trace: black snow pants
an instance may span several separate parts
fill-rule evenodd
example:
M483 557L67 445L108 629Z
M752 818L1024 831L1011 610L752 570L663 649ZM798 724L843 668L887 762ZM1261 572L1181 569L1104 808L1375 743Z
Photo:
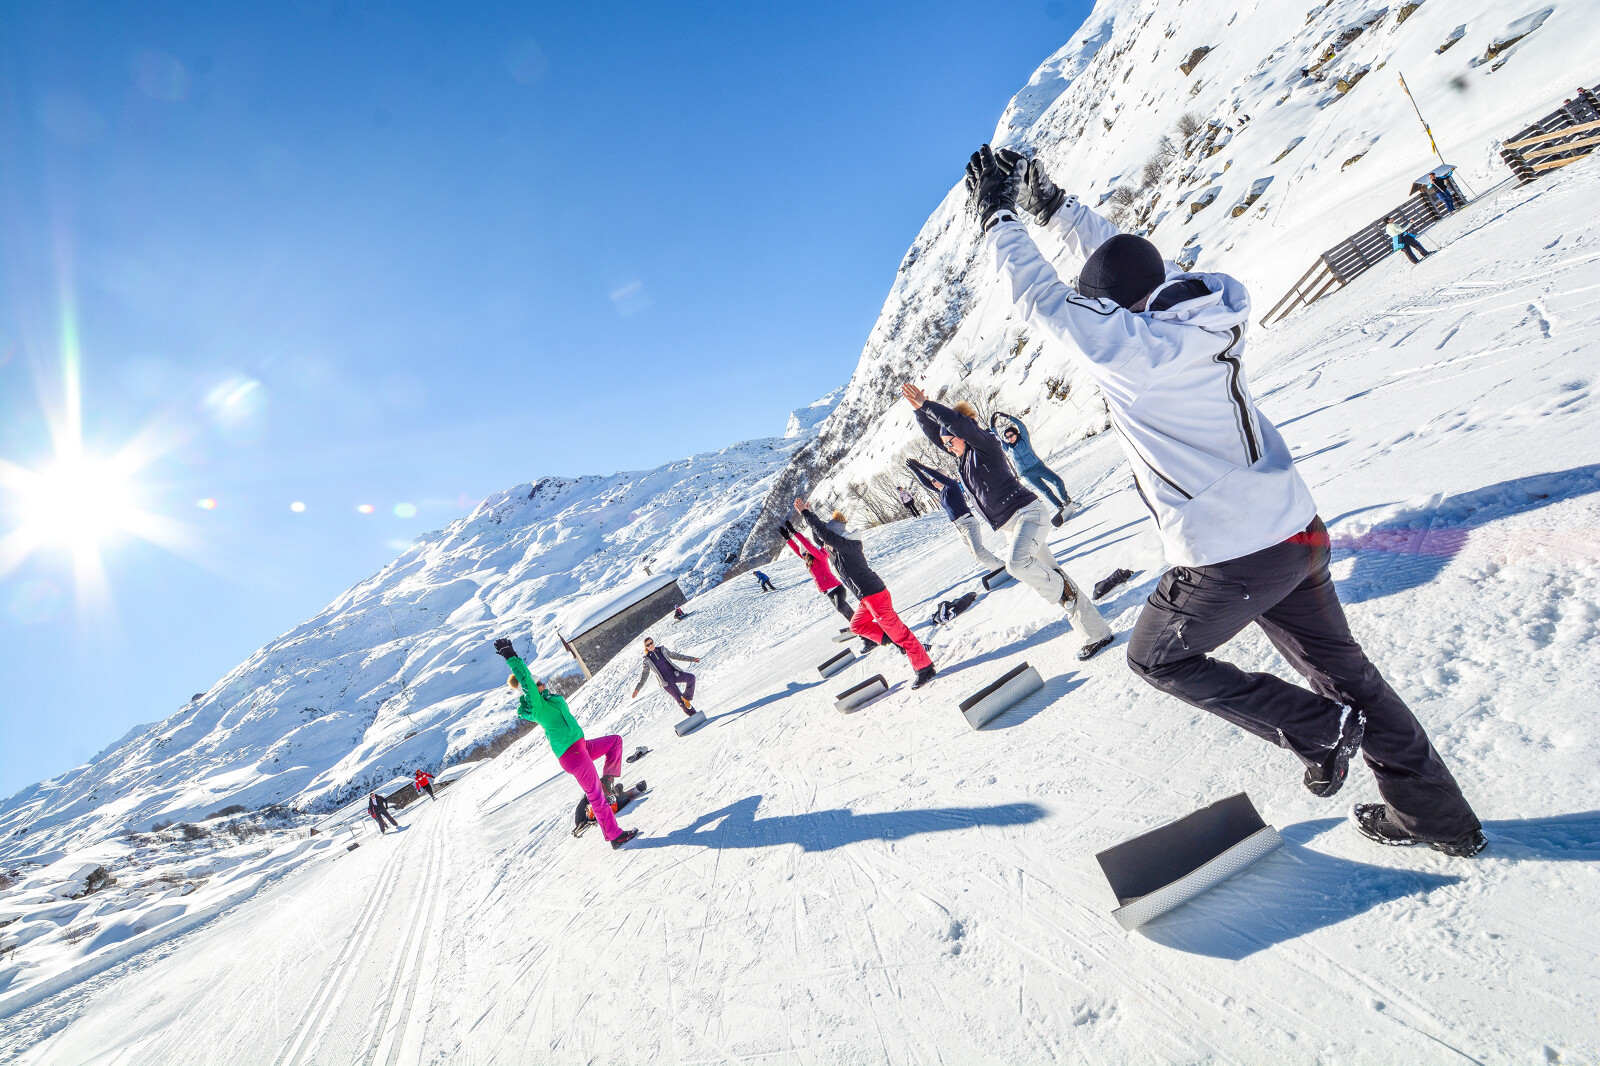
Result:
M1402 234L1400 238L1404 252L1413 265L1418 263L1430 253L1421 244L1412 234Z
M423 786L430 799L436 799L433 787L431 783L430 783Z
M854 615L854 609L849 605L845 589L839 584L825 594L832 602L841 615L846 619L847 623L853 621Z
M1428 842L1456 842L1482 827L1413 713L1371 663L1351 634L1329 571L1330 548L1325 524L1317 517L1301 537L1227 562L1198 567L1178 567L1166 573L1136 623L1127 652L1130 668L1156 687L1297 755L1310 768L1321 768L1338 739L1344 704L1365 714L1364 758L1374 774L1393 821L1409 833ZM1311 691L1267 673L1250 673L1208 655L1254 621L1293 668L1310 682Z
M386 810L380 808L373 816L377 822L380 829L380 834L386 833L385 820L387 820L388 827L399 828L398 824L392 815Z

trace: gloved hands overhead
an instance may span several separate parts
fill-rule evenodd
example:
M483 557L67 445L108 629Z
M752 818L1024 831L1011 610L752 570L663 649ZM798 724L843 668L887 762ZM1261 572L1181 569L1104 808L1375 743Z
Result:
M1067 199L1067 194L1052 182L1039 162L1011 149L1001 148L994 153L996 163L1019 177L1015 202L1017 208L1029 214L1040 225L1046 224Z
M986 230L993 222L1006 219L1014 220L1018 196L1022 184L1023 176L1020 170L1002 165L988 145L984 145L970 157L966 170L966 183L969 207L980 222L981 229Z
M516 656L512 641L506 638L500 638L494 641L494 649L503 659L508 659Z

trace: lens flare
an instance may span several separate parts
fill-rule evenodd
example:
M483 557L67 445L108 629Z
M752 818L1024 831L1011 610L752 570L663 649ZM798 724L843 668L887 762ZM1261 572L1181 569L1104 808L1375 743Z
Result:
M362 504L357 506L356 510L362 514L373 514L376 509L374 505L368 504Z
M407 502L403 502L395 505L393 509L394 516L402 518L410 518L415 517L418 512L418 507L414 504Z
M218 507L218 502L215 498L206 497L196 501L196 507L205 510L214 510Z
M306 509L306 504L301 501L294 501L289 504L289 509L295 513L303 513Z

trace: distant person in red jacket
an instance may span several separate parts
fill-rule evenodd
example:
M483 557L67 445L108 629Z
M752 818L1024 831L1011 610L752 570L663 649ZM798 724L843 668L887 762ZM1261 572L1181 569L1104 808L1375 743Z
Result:
M423 770L419 769L414 772L414 780L416 789L419 794L425 790L431 800L436 798L432 785L433 776Z

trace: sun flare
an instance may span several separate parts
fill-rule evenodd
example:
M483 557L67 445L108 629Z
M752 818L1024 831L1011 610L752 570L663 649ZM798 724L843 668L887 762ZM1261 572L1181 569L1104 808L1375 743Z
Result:
M133 479L127 471L119 470L115 464L82 456L58 461L48 467L30 472L24 479L19 492L23 521L40 543L70 546L96 545L137 525L137 510Z

